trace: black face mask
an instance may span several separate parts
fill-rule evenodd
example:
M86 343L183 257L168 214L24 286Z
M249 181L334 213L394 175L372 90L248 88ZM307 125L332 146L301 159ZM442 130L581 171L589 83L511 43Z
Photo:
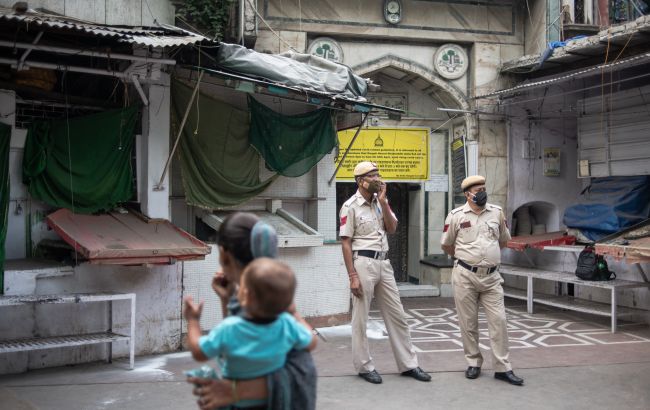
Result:
M479 191L478 193L474 194L469 193L471 194L469 195L473 195L473 199L472 199L475 204L481 207L485 206L487 202L487 193L484 191Z

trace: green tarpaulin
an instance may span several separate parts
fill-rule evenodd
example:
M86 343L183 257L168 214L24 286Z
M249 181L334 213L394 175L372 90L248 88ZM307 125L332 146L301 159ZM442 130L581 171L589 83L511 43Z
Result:
M198 115L196 101L192 103L190 112L181 136L179 153L186 201L189 205L210 209L217 209L237 205L261 193L276 179L276 175L260 183L259 178L259 155L248 142L249 122L249 114L199 92L198 97ZM192 95L192 89L178 81L172 83L172 100L174 122L177 130Z
M11 134L11 126L0 122L0 224L0 294L4 293L4 272L5 250L5 241L7 232L9 199L10 192L9 179L9 157Z
M131 165L132 149L134 141L134 130L138 109L133 107L125 109L109 111L73 119L35 122L29 127L23 158L23 181L28 187L31 197L42 201L54 207L67 208L79 213L92 213L113 208L116 204L130 200L133 196L133 181Z
M279 114L249 96L249 105L251 112L251 127L249 135L250 143L255 147L265 160L269 168L284 176L291 177L297 177L306 173L336 146L337 139L332 114L329 109L321 109L307 113L291 116Z

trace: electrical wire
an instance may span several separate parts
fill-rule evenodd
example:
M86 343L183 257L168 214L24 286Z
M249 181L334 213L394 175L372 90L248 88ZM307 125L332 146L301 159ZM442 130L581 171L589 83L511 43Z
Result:
M158 21L157 20L151 11L150 6L149 8L148 0L144 0L146 6L153 20L154 24L158 25Z
M506 106L515 105L538 100L543 97L534 97L529 99L524 100L520 100L509 102L505 102L501 101L497 103L489 103L485 105L489 107L494 106ZM601 83L593 86L585 87L551 95L549 98L562 96L565 95L582 92L601 87ZM638 79L643 78L650 76L650 72L638 75L627 78L620 79L606 84L607 85L613 84L617 84Z
M456 114L452 117L451 117L442 124L435 129L431 131L431 134L435 133L437 131L443 127L448 123L459 116L461 114Z

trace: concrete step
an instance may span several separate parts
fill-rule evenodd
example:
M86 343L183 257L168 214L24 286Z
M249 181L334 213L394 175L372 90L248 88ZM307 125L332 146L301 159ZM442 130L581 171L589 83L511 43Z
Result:
M400 297L404 298L409 297L435 297L440 296L440 291L437 286L429 285L420 285L404 282L398 282L397 284L400 295Z

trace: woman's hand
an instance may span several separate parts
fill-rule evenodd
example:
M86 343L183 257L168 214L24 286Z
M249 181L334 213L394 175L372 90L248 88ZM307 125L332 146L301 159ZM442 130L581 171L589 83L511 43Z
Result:
M255 379L241 380L234 385L234 381L226 379L210 379L191 377L186 380L194 385L193 394L199 397L198 402L200 410L212 410L216 408L232 404L237 400L263 400L267 398L268 394L266 375Z
M233 403L231 382L228 380L223 380L209 379L190 377L187 382L194 384L193 394L198 397L198 405L201 410L209 410L228 405Z
M234 292L234 285L228 280L223 272L219 271L220 272L216 272L212 280L212 289L218 296L222 301L227 301L231 297Z
M185 319L189 321L192 320L199 320L200 318L204 302L200 302L197 306L197 304L193 302L193 298L190 296L186 296L184 299L184 307L183 312Z

